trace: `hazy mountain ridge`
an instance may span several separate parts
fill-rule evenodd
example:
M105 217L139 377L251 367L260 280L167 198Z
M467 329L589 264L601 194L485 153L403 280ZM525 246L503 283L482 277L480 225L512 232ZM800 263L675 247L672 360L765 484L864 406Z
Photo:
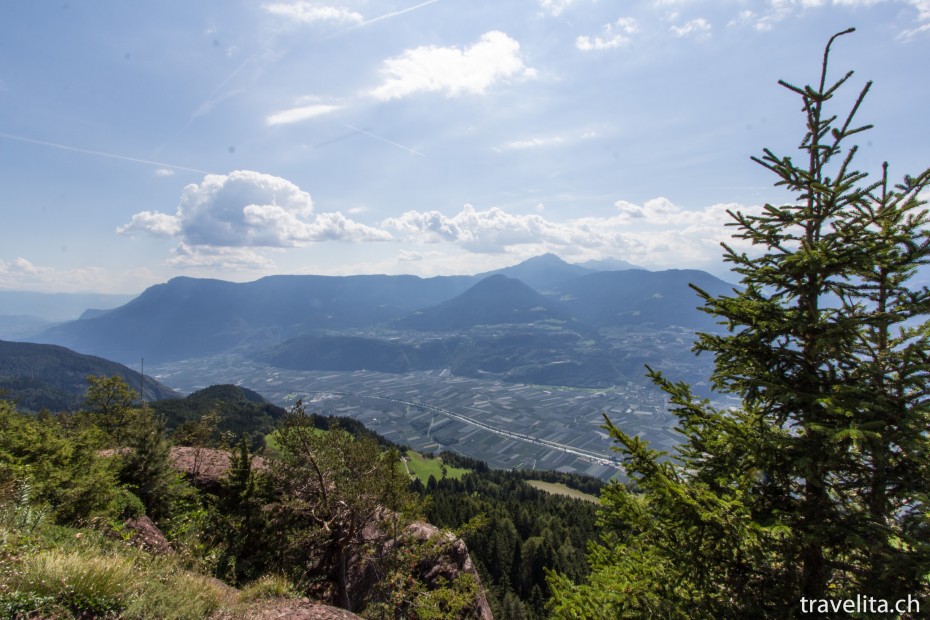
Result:
M623 330L715 329L713 322L696 309L700 300L687 283L692 282L714 294L729 292L732 286L706 273L694 270L645 271L631 270L599 272L566 263L553 255L544 255L490 275L421 278L414 276L273 276L242 284L208 279L180 278L152 287L126 305L97 316L51 327L35 338L113 359L132 361L142 356L154 362L188 359L235 350L284 368L308 370L374 370L393 372L446 368L466 376L491 376L510 381L592 386L642 379L642 364L654 351L640 351L642 336L634 348L624 342ZM512 276L520 274L536 283L536 288Z
M565 284L560 290L562 303L578 319L600 327L643 324L672 325L711 331L717 327L712 317L696 309L701 299L689 285L693 284L713 296L729 294L735 287L710 274L697 270L672 270L653 272L640 269L600 272L585 275Z

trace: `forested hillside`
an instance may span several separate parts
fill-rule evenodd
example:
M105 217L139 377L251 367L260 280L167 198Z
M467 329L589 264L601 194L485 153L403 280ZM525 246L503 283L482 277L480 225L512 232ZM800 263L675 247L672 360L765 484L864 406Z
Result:
M136 389L143 385L143 397L149 401L178 397L174 391L150 378L143 380L140 374L120 364L94 356L80 354L60 346L0 341L0 395L17 403L19 407L33 411L45 409L52 411L74 410L82 403L87 387L87 377L92 375L118 376Z

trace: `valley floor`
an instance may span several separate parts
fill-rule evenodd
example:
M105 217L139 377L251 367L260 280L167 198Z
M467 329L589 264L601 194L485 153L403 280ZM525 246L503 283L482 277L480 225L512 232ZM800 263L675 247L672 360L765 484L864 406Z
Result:
M182 392L190 392L212 384L232 382L256 391L278 405L289 406L301 398L312 412L353 417L393 442L424 452L450 450L487 462L491 467L509 469L541 469L586 474L606 479L616 475L618 468L608 435L600 427L604 414L631 435L641 434L659 450L670 450L680 441L661 391L634 385L601 390L515 384L451 376L447 370L395 374L366 371L339 372L282 370L231 353L211 357L157 365L149 371L156 379Z

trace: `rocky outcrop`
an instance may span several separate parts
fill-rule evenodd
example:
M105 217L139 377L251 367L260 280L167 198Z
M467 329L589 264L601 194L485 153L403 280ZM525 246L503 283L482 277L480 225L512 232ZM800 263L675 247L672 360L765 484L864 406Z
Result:
M374 551L372 558L356 557L352 564L355 568L349 576L348 590L350 594L352 608L361 608L381 577L376 556L386 556L394 544L417 546L432 541L431 552L425 553L415 569L416 576L431 590L453 583L460 574L471 574L478 588L478 594L466 617L484 620L494 619L479 577L464 541L426 522L414 522L406 527L396 541L388 538L376 528L370 528L362 535L367 543L363 548ZM232 463L229 452L222 450L176 446L171 449L171 458L175 468L186 475L193 485L206 490L219 488ZM358 617L341 609L317 605L313 609L302 607L280 612L287 614L315 614L336 613L349 614L341 616L313 615L280 615L254 616L258 619L271 618L315 618L339 620ZM321 600L333 600L333 583L319 583L309 594ZM265 469L267 463L260 457L253 457L252 466L255 470Z
M432 540L442 542L437 547L438 553L423 560L417 567L420 576L430 589L438 588L444 583L451 583L462 573L472 575L478 587L478 595L471 611L474 617L483 620L493 620L493 616L478 574L464 541L426 522L414 522L405 529L404 534L412 540L422 542Z
M188 477L193 485L203 489L209 489L219 487L231 466L232 460L230 453L225 450L180 446L173 446L170 453L173 466ZM265 468L264 459L255 455L252 459L252 468L258 470Z
M395 550L411 549L418 558L410 574L425 585L427 590L435 590L452 584L463 574L471 575L477 588L475 599L457 618L463 619L494 620L479 576L464 541L426 522L418 521L406 526L396 540L387 537L374 526L366 528L364 535L367 544L362 547L371 551L370 557L356 557L353 563L354 570L350 571L348 588L352 604L357 608L362 606L381 577L379 559L390 555Z

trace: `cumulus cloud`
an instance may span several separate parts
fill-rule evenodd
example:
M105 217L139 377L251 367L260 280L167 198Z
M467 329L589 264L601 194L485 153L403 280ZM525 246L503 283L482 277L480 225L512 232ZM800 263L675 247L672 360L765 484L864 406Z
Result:
M310 195L291 182L279 177L246 170L232 172L226 175L206 175L202 182L188 185L184 188L175 214L147 211L135 214L129 224L118 228L116 232L126 235L145 233L160 237L178 237L182 243L178 250L179 262L189 261L195 252L191 248L214 248L209 252L199 251L207 260L234 255L215 248L280 248L303 246L311 243L330 240L349 241L390 241L390 234L354 221L339 213L315 213ZM256 262L250 254L246 262Z
M133 215L129 224L118 228L117 233L130 235L136 232L144 232L156 237L172 237L180 232L180 225L178 217L159 212L147 211L143 211Z
M536 76L535 70L526 66L519 54L520 44L503 32L491 31L483 35L478 42L463 49L451 47L423 46L407 50L399 56L385 60L382 70L384 82L369 93L381 101L403 98L421 92L438 92L452 98L464 94L483 94L496 83L517 78L532 78Z
M721 240L740 248L740 243L730 239L731 231L723 225L730 220L726 210L758 211L757 207L743 207L731 204L717 204L698 211L683 209L665 198L660 197L638 204L618 200L615 213L605 217L589 217L558 221L547 219L538 213L518 215L507 213L498 208L479 211L467 204L459 213L449 216L436 211L409 211L396 218L390 218L381 223L384 227L395 231L401 239L422 244L450 243L470 252L489 254L501 253L529 255L550 251L566 256L578 255L588 258L619 256L635 263L657 267L672 267L684 265L705 266L719 261Z
M596 50L611 49L628 46L632 41L632 37L640 30L635 18L621 17L616 22L605 24L603 28L604 36L579 36L576 40L576 48L585 52Z
M167 168L157 168L155 171L155 175L159 177L167 177L172 176L176 173L174 170Z
M508 246L544 241L560 245L567 245L582 241L571 228L550 222L538 215L512 215L496 207L485 211L477 211L472 205L466 204L458 214L450 217L436 211L423 212L409 211L396 218L389 218L381 224L386 228L393 229L406 238L421 243L438 243L444 241L455 243L471 251L492 253L505 251Z
M288 124L299 122L323 115L339 110L340 106L325 104L313 104L311 105L297 107L281 111L267 116L265 120L266 124L270 126Z
M263 5L264 10L272 14L287 18L293 21L303 23L310 23L326 21L349 23L360 23L364 21L364 17L360 13L339 7L327 6L322 6L315 2L300 1L289 3L282 2Z

